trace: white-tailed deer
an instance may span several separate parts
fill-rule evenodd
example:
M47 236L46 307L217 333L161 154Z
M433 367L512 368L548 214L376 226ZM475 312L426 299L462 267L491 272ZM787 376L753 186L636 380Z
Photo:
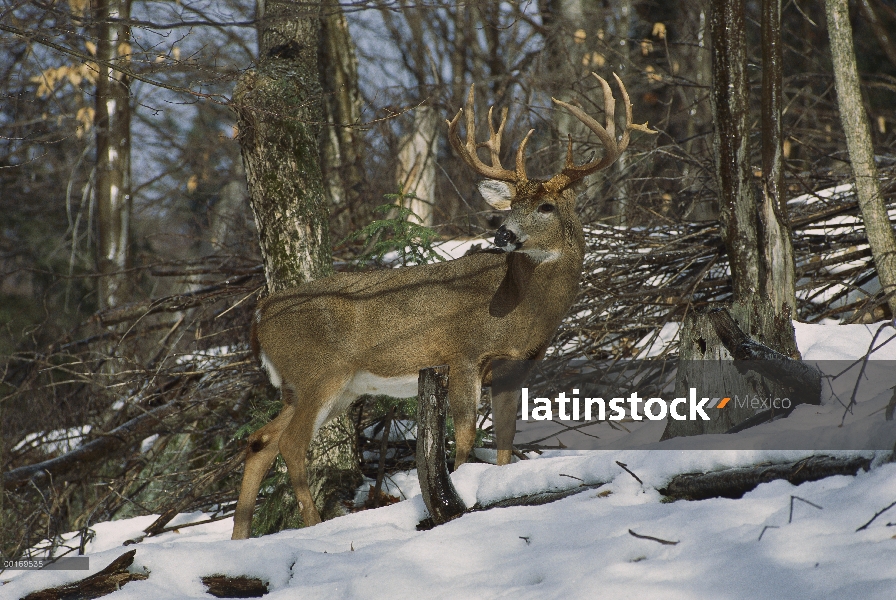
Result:
M510 211L494 240L500 250L477 253L442 263L363 273L341 273L275 294L258 303L251 340L274 385L281 388L283 405L280 415L249 437L245 470L234 520L233 539L248 538L256 498L264 476L278 453L284 458L306 526L321 522L306 477L306 453L315 434L322 425L346 409L357 398L366 393L405 397L416 395L418 370L431 366L449 364L449 399L456 432L456 467L465 462L474 442L477 407L484 378L489 376L491 360L542 358L559 324L577 295L584 257L584 230L574 210L575 196L569 187L584 177L612 164L627 146L631 129L647 131L646 126L632 124L630 99L618 76L626 113L626 128L620 140L615 139L614 98L607 82L596 75L603 88L606 123L605 127L576 107L554 99L596 133L606 150L603 157L579 166L573 163L571 139L563 171L546 181L527 178L525 166L525 147L532 130L520 144L513 171L500 166L500 146L508 111L504 110L497 132L489 110L489 141L476 142L474 120L474 94L472 86L465 107L447 124L451 146L475 172L487 178L478 188L493 208ZM496 402L493 406L499 465L511 462L511 445L515 428L516 402ZM461 114L466 116L466 142L459 139L458 126ZM476 153L481 146L489 149L491 165L484 164Z

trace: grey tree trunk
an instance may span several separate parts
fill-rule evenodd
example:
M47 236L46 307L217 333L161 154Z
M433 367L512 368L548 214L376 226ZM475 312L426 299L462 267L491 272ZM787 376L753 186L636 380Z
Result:
M330 209L331 229L341 238L357 228L357 224L352 223L352 211L359 204L364 180L363 163L363 142L360 130L356 128L361 118L361 100L358 84L357 59L345 16L338 2L330 1L323 5L321 25L319 56L320 78L323 89L324 129L320 138L320 156L324 190Z
M239 135L251 203L255 215L269 292L279 291L332 273L332 259L329 235L328 205L320 170L318 137L322 117L319 54L320 5L271 0L258 4L259 34L259 60L256 68L245 73L237 84L232 101L238 117ZM354 430L348 416L342 415L320 430L310 451L309 478L317 506L324 520L345 513L341 501L352 494L361 481Z
M761 271L760 290L768 296L776 313L796 317L794 254L788 216L784 182L782 111L782 87L781 0L762 0L762 104L762 176L763 192L759 208L760 257Z
M97 214L97 236L96 261L99 274L97 291L100 310L120 305L128 294L126 269L128 265L132 200L130 194L130 95L128 77L102 64L98 64L94 118L96 153L95 198ZM94 14L97 21L97 56L100 61L112 62L127 61L130 53L130 32L127 26L111 22L113 18L129 19L131 0L97 0L94 5Z
M757 219L757 203L751 179L748 114L748 85L746 67L745 0L716 0L711 4L710 21L713 52L713 84L711 94L712 108L715 125L714 136L717 187L720 199L720 215L722 236L727 250L731 267L734 300L744 302L760 291Z
M888 295L887 302L892 314L896 316L896 240L880 190L878 173L873 160L873 147L868 120L862 99L847 0L826 0L826 9L836 87L841 119L846 139L853 173L855 178L858 201L881 286Z

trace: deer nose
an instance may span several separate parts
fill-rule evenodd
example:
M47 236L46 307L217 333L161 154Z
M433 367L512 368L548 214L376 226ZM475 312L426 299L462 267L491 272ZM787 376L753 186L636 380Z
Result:
M505 227L503 224L497 231L494 241L495 245L503 248L509 243L515 243L517 239L517 235Z

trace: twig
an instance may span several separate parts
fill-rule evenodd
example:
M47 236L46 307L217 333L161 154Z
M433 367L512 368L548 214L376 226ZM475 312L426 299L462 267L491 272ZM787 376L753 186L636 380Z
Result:
M622 468L638 481L642 486L644 483L637 475L628 468L626 464L619 461L615 461L617 465L618 465Z
M634 537L641 539L649 540L657 542L664 545L677 545L681 541L671 541L651 536L639 534L630 529L629 528L628 533Z

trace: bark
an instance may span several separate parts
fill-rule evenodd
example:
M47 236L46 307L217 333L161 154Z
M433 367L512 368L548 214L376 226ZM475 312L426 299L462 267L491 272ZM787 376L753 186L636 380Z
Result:
M396 178L398 184L405 194L414 194L414 198L402 200L420 219L423 225L430 226L434 223L434 207L436 191L436 162L439 127L441 123L440 116L434 108L427 106L420 106L414 112L413 132L403 138L399 148Z
M320 79L323 89L324 128L320 140L320 156L324 190L331 213L331 229L341 238L357 228L351 217L353 211L361 201L364 182L363 161L363 134L357 127L361 118L361 98L358 86L357 59L345 16L340 5L335 0L324 4L321 22L319 57Z
M452 484L447 468L445 453L446 417L448 410L448 384L449 370L447 366L439 366L421 370L419 375L418 408L417 466L423 500L429 512L432 525L439 525L449 521L463 514L466 507Z
M710 313L692 313L685 319L680 338L679 354L680 360L676 380L676 397L686 396L690 387L696 387L702 395L729 395L733 389L751 396L767 397L771 395L783 398L789 394L778 385L765 389L766 383L761 377L741 373L734 364L735 356L728 350L717 332ZM776 312L767 298L756 295L750 302L733 304L730 313L741 330L749 337L789 358L799 358L790 317ZM744 407L731 406L723 411L712 411L712 421L669 421L661 439L692 435L725 433L756 415L756 410Z
M783 315L796 316L794 253L787 209L784 180L782 104L783 96L781 22L781 0L762 0L762 7L762 151L762 176L763 192L759 209L759 221L762 277L759 290L770 298L775 311Z
M129 19L131 0L95 0L93 8L97 22L97 54L99 71L96 86L94 119L96 151L95 197L97 213L97 236L98 302L101 309L118 306L127 296L127 277L124 272L128 265L131 209L132 203L130 192L130 106L129 77L106 66L102 62L127 62L130 52L130 32L128 26L108 22L112 18Z
M723 237L731 267L734 302L747 301L760 291L756 195L752 187L750 161L748 117L748 84L746 68L745 0L716 0L711 4L710 23L712 42L713 66L712 108L715 125L714 138L717 183L720 200L720 215Z
M874 155L869 123L862 99L847 0L825 0L836 87L842 125L845 133L859 204L881 287L888 296L887 301L892 315L896 315L896 241L880 189L878 172L874 163Z
M331 273L332 267L327 208L318 155L318 137L322 117L318 62L319 6L268 0L264 14L259 14L259 61L256 68L245 73L237 83L232 102L237 113L240 143L247 176L250 200L255 217L269 291L273 293Z
M269 291L273 293L332 273L328 203L320 167L318 136L322 120L320 48L321 5L269 0L258 4L259 36L259 60L256 68L243 74L236 87L232 101L238 117L239 137L248 183L250 200L255 217ZM350 497L361 480L354 427L346 414L342 414L318 432L310 450L308 473L311 490L322 518L328 519L345 513L343 501Z

